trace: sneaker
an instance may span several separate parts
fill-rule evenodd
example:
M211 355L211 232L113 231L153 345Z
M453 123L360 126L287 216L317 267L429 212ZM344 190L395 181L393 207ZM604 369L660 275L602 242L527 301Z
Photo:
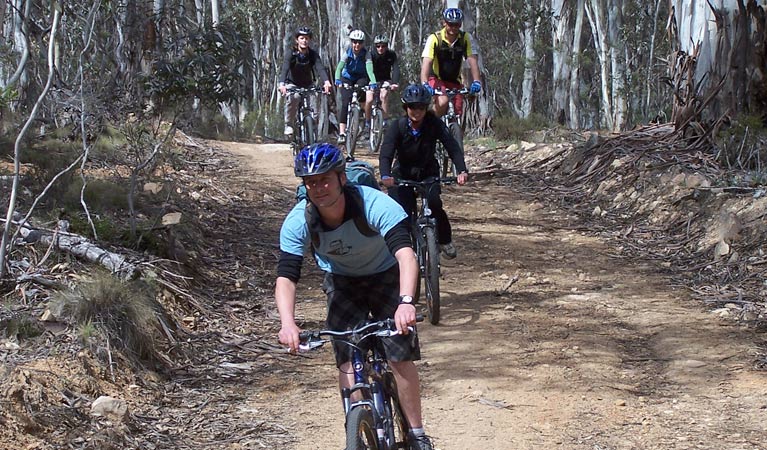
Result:
M285 126L284 131L284 135L291 135L294 133L294 129L290 126Z
M411 436L409 440L410 442L410 450L433 450L433 445L430 437L426 435L419 436Z
M450 243L441 245L441 250L445 257L449 259L454 259L457 255L457 251L455 247L451 241Z
M338 145L342 145L346 143L346 134L340 134L338 135L338 139L337 141Z

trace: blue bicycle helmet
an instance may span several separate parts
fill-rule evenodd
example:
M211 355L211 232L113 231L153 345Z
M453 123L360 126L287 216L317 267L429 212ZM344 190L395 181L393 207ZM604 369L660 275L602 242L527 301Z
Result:
M463 14L461 9L457 8L446 8L443 13L443 18L446 22L453 23L463 23Z
M414 104L423 104L428 105L431 101L432 96L426 89L423 85L417 84L412 84L406 87L401 97L401 101L403 105Z
M294 162L294 174L298 177L302 177L322 174L331 171L342 171L345 167L345 161L342 152L334 145L327 143L317 143L304 147L296 156Z

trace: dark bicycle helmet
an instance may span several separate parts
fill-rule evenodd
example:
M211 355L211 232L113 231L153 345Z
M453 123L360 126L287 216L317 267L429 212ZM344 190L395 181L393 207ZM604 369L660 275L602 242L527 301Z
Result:
M423 85L417 84L412 84L406 87L401 97L401 100L404 105L413 104L423 104L428 105L431 101L431 95L426 89Z
M381 34L375 36L374 41L375 44L379 44L383 43L384 44L388 44L389 40L388 39L385 35Z
M446 8L443 13L443 18L446 22L453 23L463 23L463 14L461 9L457 8Z
M311 29L308 27L302 26L297 29L294 37L297 38L300 36L307 36L312 39L313 35Z
M327 143L316 143L305 147L296 155L294 163L294 172L296 177L302 177L322 174L331 171L342 171L345 167L345 161L341 151L334 145Z

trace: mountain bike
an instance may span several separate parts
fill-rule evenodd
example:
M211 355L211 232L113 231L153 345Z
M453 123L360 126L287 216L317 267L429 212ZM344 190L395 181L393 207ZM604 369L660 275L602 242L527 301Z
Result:
M382 321L368 321L352 330L344 331L323 330L315 331L301 331L300 336L302 344L299 348L303 350L315 349L329 342L325 337L333 338L335 342L347 345L353 350L351 363L354 371L354 385L350 388L342 388L341 393L346 420L346 450L408 450L407 438L410 427L401 407L395 378L387 361L381 340L398 334L393 319L387 319ZM359 392L360 400L352 401L353 394ZM362 342L370 340L369 345L361 346ZM410 332L415 332L415 328L409 327ZM424 320L421 315L416 321Z
M354 152L356 147L356 143L361 131L361 117L363 110L360 101L360 96L364 97L362 93L368 86L359 86L343 83L342 87L352 91L352 96L349 105L346 124L346 140L347 158L354 159Z
M375 90L371 107L371 118L369 134L369 146L371 153L376 153L379 151L385 129L384 122L384 117L380 95L380 90L390 90L391 88L387 82ZM369 86L366 90L370 90Z
M317 139L317 133L314 121L314 112L311 103L311 94L322 92L322 88L315 86L306 88L296 87L291 87L287 89L287 95L299 94L300 98L300 104L295 119L293 138L291 142L292 151L294 156L304 147L315 143Z
M456 113L454 102L454 98L458 95L465 95L470 93L469 89L463 88L457 89L434 90L434 96L444 95L448 95L448 112L440 118L448 128L449 132L456 140L463 151L463 131L461 121L461 115ZM457 173L455 166L450 160L449 155L443 144L439 141L437 144L437 157L440 168L440 174L443 178L448 176L448 174L456 175Z
M419 298L421 289L421 277L425 287L427 312L431 324L438 325L440 318L440 250L437 237L436 219L433 215L428 203L428 198L430 191L441 184L456 184L457 178L453 177L445 178L429 177L422 181L404 180L396 180L395 183L400 187L410 187L415 189L421 200L421 206L418 214L412 214L411 231L415 245L415 250L421 275L417 282L415 298Z

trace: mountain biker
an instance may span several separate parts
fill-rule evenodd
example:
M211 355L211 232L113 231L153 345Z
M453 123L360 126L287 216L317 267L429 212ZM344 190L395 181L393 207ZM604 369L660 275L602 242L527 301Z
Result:
M353 90L341 87L345 83L359 88L368 84L373 88L377 87L373 70L373 66L371 54L366 48L364 43L365 37L365 33L361 30L357 29L350 32L349 36L351 44L347 50L345 56L339 61L335 73L335 85L340 88L341 98L340 107L338 113L339 131L338 144L341 145L346 142L346 123L349 106Z
M389 39L384 35L379 34L374 38L375 52L371 52L375 80L382 85L388 85L391 90L397 90L400 77L400 69L397 54L389 48ZM371 90L366 92L366 103L365 107L366 119L366 128L369 128L371 109L375 92ZM389 113L388 104L387 100L388 94L388 90L380 90L381 105L384 113L384 118L389 118Z
M471 93L475 94L480 92L482 88L477 58L472 50L470 33L461 30L464 15L460 8L448 8L443 11L443 28L428 37L422 55L422 60L420 76L422 82L432 94L438 89L459 89L463 87L461 80L461 69L464 59L468 61L473 80L470 86ZM439 117L443 116L448 110L448 95L439 95L435 101L434 112ZM457 114L461 114L463 98L458 94L455 98L455 109Z
M450 133L446 125L432 112L427 110L432 97L423 85L413 84L404 89L401 99L406 115L392 122L385 133L379 156L379 168L384 186L388 188L389 193L410 215L416 211L416 196L413 188L402 188L395 186L394 174L399 178L417 181L421 181L429 177L439 177L440 172L438 163L435 156L437 139L443 144L458 171L457 180L458 185L464 185L469 177L461 146ZM440 185L436 185L429 193L428 202L437 223L438 242L444 255L451 260L458 255L452 240L452 230L440 196L441 192Z
M310 88L318 78L324 82L324 93L329 94L332 88L325 68L317 52L310 48L312 33L310 28L301 26L294 32L295 42L289 53L286 53L279 79L278 89L282 95L287 97L284 112L285 128L284 135L292 135L294 131L291 125L295 120L301 97L297 94L288 96L288 89L296 87Z
M404 413L412 426L411 445L414 450L433 450L430 440L425 434L422 424L419 375L413 361L421 359L417 335L408 333L407 325L415 325L416 309L412 303L416 285L418 267L410 242L407 216L398 204L381 191L370 187L347 184L343 154L336 146L326 143L318 143L303 148L295 158L294 173L303 180L309 200L300 200L287 216L280 231L280 254L275 291L275 298L281 321L279 340L293 351L298 349L300 330L295 321L296 286L300 276L304 253L311 250L318 265L325 273L323 289L327 295L327 328L343 331L359 324L371 314L376 321L394 317L397 329L403 333L384 341L385 351L396 379ZM353 386L354 378L348 347L334 344L341 388ZM361 220L366 222L365 228L360 225Z

